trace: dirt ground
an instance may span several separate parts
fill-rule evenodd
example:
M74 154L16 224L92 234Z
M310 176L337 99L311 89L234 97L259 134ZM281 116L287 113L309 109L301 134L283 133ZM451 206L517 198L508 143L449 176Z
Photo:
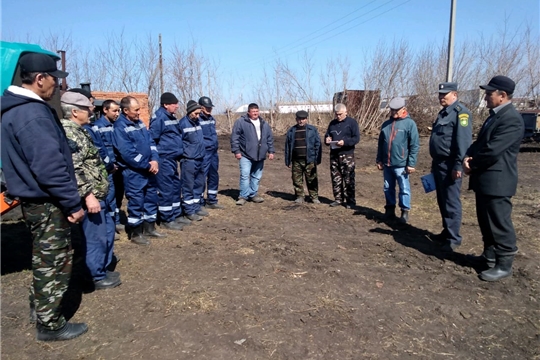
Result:
M248 203L243 207L235 206L239 174L237 162L229 151L228 137L221 137L220 202L227 210L212 210L209 217L177 233L164 231L166 238L152 240L152 246L142 247L130 243L124 233L116 246L123 283L119 288L70 296L68 309L72 312L79 307L72 320L88 322L89 333L68 342L42 343L35 342L35 327L28 322L27 288L31 280L29 235L22 222L2 222L2 273L1 350L3 359L421 359L540 359L540 267L539 263L540 187L538 180L540 153L532 151L521 152L519 158L520 181L513 214L520 251L516 258L513 277L497 283L482 282L477 277L477 271L467 263L465 255L483 251L474 208L474 193L463 191L463 244L454 255L445 256L427 236L442 231L434 193L424 194L419 177L429 171L427 138L423 137L418 172L412 177L413 203L409 226L386 224L380 220L383 210L382 175L374 165L376 140L364 136L357 148L356 186L358 209L329 208L332 199L327 148L319 172L321 205L294 203L290 173L283 163L284 138L276 138L277 159L266 162L260 192L265 199L263 204Z

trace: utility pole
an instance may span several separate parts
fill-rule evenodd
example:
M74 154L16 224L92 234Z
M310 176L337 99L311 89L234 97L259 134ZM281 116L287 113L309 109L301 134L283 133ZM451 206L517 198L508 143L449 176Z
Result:
M163 94L164 92L163 72L163 67L162 48L162 41L161 34L159 34L159 62L160 82L160 93Z
M448 51L447 68L446 81L451 83L452 79L453 68L454 48L454 38L455 22L456 0L451 0L451 6L450 23L449 36Z

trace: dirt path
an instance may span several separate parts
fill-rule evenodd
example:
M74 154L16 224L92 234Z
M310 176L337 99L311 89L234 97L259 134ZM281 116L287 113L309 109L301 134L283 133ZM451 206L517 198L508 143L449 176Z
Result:
M467 265L464 254L481 252L482 246L474 210L474 193L464 191L463 246L447 259L426 236L441 231L435 195L423 193L419 177L429 170L426 137L422 139L419 173L412 182L413 196L410 226L400 227L379 221L383 211L382 176L374 167L376 141L365 138L357 149L357 210L329 208L331 197L328 154L323 154L323 163L319 169L321 205L295 204L289 170L282 164L283 138L277 139L278 159L266 162L261 188L265 202L238 207L234 204L238 191L238 166L228 148L228 138L221 138L220 203L228 208L224 211L212 210L210 217L187 228L178 235L172 232L145 248L131 244L124 235L115 247L121 261L117 268L122 274L123 284L115 289L84 294L74 320L88 322L90 331L73 341L57 343L39 343L34 340L34 327L28 323L27 287L30 282L28 233L21 223L2 223L2 359L404 359L540 359L540 268L539 264L540 186L538 182L539 153L529 152L519 154L520 180L518 194L514 199L514 220L518 233L520 251L516 259L513 278L492 284L479 281L475 270Z

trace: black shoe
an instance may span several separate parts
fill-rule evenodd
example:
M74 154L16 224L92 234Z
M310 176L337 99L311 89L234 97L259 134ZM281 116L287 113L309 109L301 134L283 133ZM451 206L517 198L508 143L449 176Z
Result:
M386 221L396 220L395 209L395 205L386 205L385 208L385 213L383 216L383 220Z
M136 244L138 245L142 245L147 246L145 245L150 245L150 241L143 235L142 224L140 224L132 228L131 235L131 241Z
M186 218L192 221L200 221L204 218L203 217L196 214L189 214L191 215L186 215Z
M401 216L399 220L400 222L404 224L408 223L409 219L409 210L402 209L401 212Z
M328 206L333 207L337 207L342 205L342 203L338 201L335 201L333 202Z
M36 327L37 330L36 337L38 341L56 341L69 340L77 337L87 332L89 327L84 323L70 323L68 322L61 328L57 330L48 330L38 323Z
M446 233L444 231L439 234L433 234L428 236L428 237L432 242L437 243L443 245L445 245L448 241Z
M455 243L451 242L448 242L442 246L441 250L444 252L454 252L458 247L459 249L460 244Z
M164 235L158 232L157 231L155 227L155 222L146 222L146 220L143 224L143 234L150 237L163 237Z
M474 266L472 267L479 268L485 270L491 269L495 266L496 262L496 257L493 245L489 247L485 248L482 254L478 256L472 255L466 255L466 259Z
M481 280L492 282L497 281L504 278L512 276L512 264L514 259L514 255L506 255L502 256L498 255L496 258L496 263L494 267L488 270L481 272L479 276Z
M205 207L209 209L216 209L220 210L225 209L225 207L216 203L212 204L206 204Z
M172 230L178 230L178 231L183 229L183 224L173 221L169 222L163 222L161 223L161 227Z
M200 216L204 217L209 215L209 212L202 208L196 213L196 214Z
M104 278L100 280L96 281L94 281L95 289L98 290L103 290L113 288L118 286L122 283L118 275L118 277L109 276L107 273L107 276Z
M356 208L356 204L349 203L345 205L345 208L348 209L354 209Z
M176 223L183 224L183 226L187 226L191 224L191 220L190 220L183 216L180 216L174 220Z

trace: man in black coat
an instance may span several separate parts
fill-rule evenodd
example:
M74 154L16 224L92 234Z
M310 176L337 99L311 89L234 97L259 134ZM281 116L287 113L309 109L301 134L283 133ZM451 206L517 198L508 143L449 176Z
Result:
M487 281L496 281L512 275L512 265L514 257L517 252L516 237L511 217L512 208L511 197L515 195L518 181L517 158L522 137L524 133L524 127L522 118L511 103L515 85L514 81L505 76L494 76L487 85L480 86L485 92L485 99L490 112L479 133L477 139L469 148L463 162L463 167L466 174L470 175L470 189L474 190L476 195L476 212L484 244L484 252L478 259L490 268L480 274L480 279Z

